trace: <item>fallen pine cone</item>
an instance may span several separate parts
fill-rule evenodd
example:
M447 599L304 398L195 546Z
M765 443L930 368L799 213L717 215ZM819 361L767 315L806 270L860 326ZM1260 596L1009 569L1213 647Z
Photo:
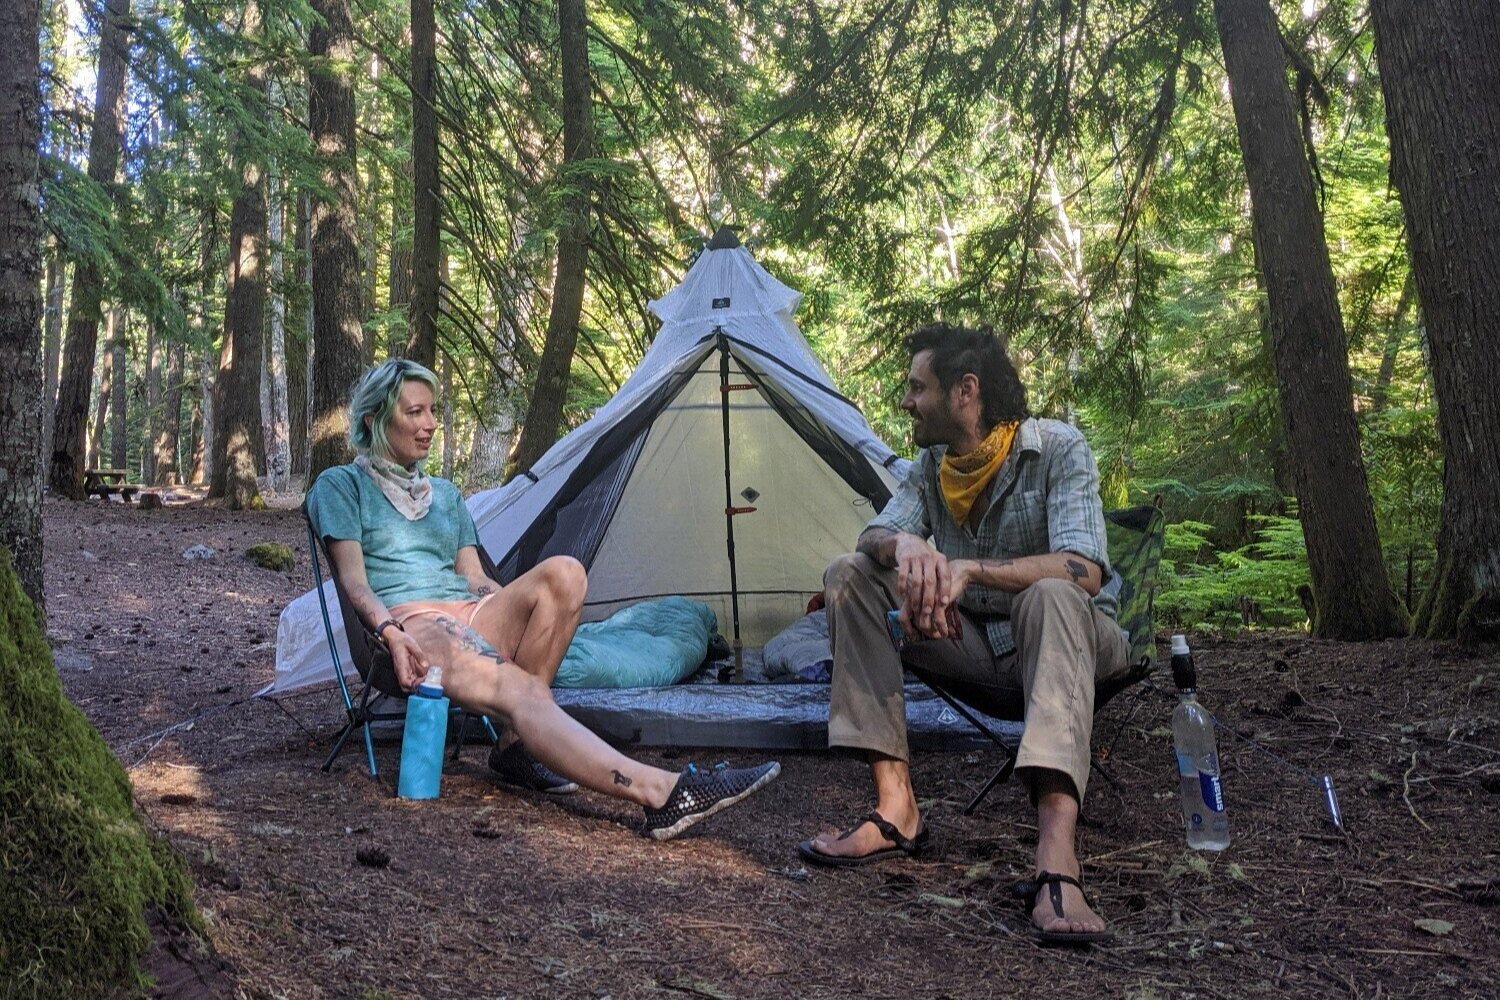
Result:
M356 852L356 858L359 863L372 868L385 868L390 864L391 858L387 851L377 846L360 847Z

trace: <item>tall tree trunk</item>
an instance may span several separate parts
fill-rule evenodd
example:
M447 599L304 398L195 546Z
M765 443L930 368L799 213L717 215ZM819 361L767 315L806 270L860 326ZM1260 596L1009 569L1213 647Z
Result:
M1252 204L1253 227L1267 294L1272 345L1283 421L1317 609L1313 629L1317 636L1352 640L1376 639L1405 633L1404 617L1386 575L1354 417L1345 333L1310 168L1305 155L1276 18L1267 0L1214 0Z
M216 213L211 202L204 206L200 227L200 294L193 318L198 342L204 345L199 361L198 392L194 415L193 453L189 481L195 484L206 484L212 479L213 447L215 376L215 356L207 328L208 302L213 290L213 268L216 226Z
M48 260L42 357L42 369L43 387L41 401L42 428L39 453L40 468L44 477L52 448L61 343L62 313L66 265L60 249L54 246Z
M152 320L148 323L145 350L145 401L146 425L141 452L141 481L148 484L156 482L156 453L155 445L162 419L161 407L162 403L161 394L162 369L161 357L163 346L157 334L157 324Z
M116 332L111 348L113 355L110 384L110 466L117 469L129 469L127 444L128 422L127 391L128 359L127 345L128 337L128 318L122 308L116 322Z
M208 497L220 499L227 510L245 510L260 502L256 471L263 448L259 395L262 332L264 327L267 206L264 168L248 136L239 136L234 157L241 182L231 210L224 333L216 389L213 473ZM265 67L261 62L252 62L246 70L248 92L257 99L266 93ZM260 35L261 11L255 2L246 7L244 31L248 37Z
M167 357L160 417L151 447L154 454L153 477L148 481L156 486L177 486L179 462L178 456L183 382L186 348L183 343L165 345L165 353Z
M315 403L315 366L316 348L315 325L315 295L313 291L312 236L312 197L304 192L299 199L299 223L302 227L303 279L306 292L304 320L304 372L302 406L303 420L303 450L301 464L304 477L304 486L310 486L312 479L313 442L316 416Z
M53 492L72 499L82 499L89 397L93 378L103 281L97 267L86 261L75 268L69 323L54 423L54 440L48 476ZM96 76L96 91L88 170L89 179L112 191L121 155L130 0L105 0Z
M454 425L454 410L452 400L452 384L451 361L445 352L439 358L439 373L442 401L441 418L443 439L442 450L442 478L451 480L453 475L455 454Z
M587 27L584 0L559 0L559 30L563 91L564 150L562 172L570 194L565 199L567 223L560 236L548 326L537 377L517 448L516 472L526 472L554 442L561 423L583 300L591 203L589 179L580 171L569 171L574 164L592 155L593 135L587 43Z
M0 5L0 148L0 474L0 548L9 549L23 588L39 609L44 608L41 525L41 470L35 436L41 405L42 378L40 357L42 300L40 290L42 259L38 150L40 137L39 46L39 5L33 2Z
M319 17L310 31L310 49L315 61L310 72L310 126L314 148L324 161L323 180L333 197L314 206L312 232L312 256L316 353L313 374L314 416L312 423L313 448L308 484L324 469L348 461L351 455L346 412L349 394L360 373L363 339L360 324L360 279L356 208L355 114L354 91L348 68L354 57L349 0L313 0L312 6Z
M409 314L412 295L413 263L412 230L410 223L413 197L412 188L413 163L409 154L396 176L393 188L393 201L388 285L389 317L387 351L390 356L406 356L410 330Z
M1419 3L1373 0L1372 9L1381 83L1385 98L1393 180L1401 196L1416 283L1427 334L1444 458L1443 495L1437 543L1438 563L1433 582L1417 613L1415 629L1433 638L1500 639L1500 392L1500 331L1500 145L1500 20L1492 3L1456 0Z
M431 369L436 355L439 299L440 186L437 118L434 105L435 89L436 27L432 0L410 0L412 40L412 144L414 225L412 247L412 289L407 356ZM587 73L585 49L583 112L587 115ZM582 15L581 4L578 16L581 31Z
M95 414L88 437L86 456L89 466L98 467L105 465L104 451L113 386L113 375L115 358L114 343L121 325L121 309L113 305L105 318L105 340L100 349L99 368L99 382L95 392Z
M290 474L290 443L285 326L286 304L282 287L284 267L284 251L283 247L285 207L280 177L273 163L270 179L270 218L269 222L271 299L270 334L264 377L268 399L265 427L267 472L270 488L277 493L287 490Z

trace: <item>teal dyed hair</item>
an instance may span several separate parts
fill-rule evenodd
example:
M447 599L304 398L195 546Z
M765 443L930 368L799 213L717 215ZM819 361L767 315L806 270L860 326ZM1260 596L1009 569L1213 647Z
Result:
M372 368L359 381L352 394L349 412L350 438L356 450L362 453L373 453L382 458L390 458L386 432L403 384L410 379L426 383L436 396L439 390L438 379L429 369L413 361L396 357ZM365 425L365 416L371 417L369 425Z

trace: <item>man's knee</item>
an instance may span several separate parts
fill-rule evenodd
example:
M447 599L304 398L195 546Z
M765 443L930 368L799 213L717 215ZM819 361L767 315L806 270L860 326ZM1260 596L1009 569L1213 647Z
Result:
M841 555L832 560L825 571L824 579L825 599L830 603L837 603L845 599L853 588L859 586L885 569L864 553L854 552Z
M544 572L544 580L547 587L560 603L581 607L587 591L587 573L581 562L570 556L555 556L547 559L539 566Z

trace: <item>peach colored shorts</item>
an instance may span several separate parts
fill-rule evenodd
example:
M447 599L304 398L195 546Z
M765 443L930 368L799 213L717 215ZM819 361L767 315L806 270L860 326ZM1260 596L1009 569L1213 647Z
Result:
M444 615L455 619L467 626L472 627L473 621L481 607L488 601L499 595L499 590L479 598L459 601L414 601L404 602L388 609L397 623L403 626L410 619L421 616L437 616Z

